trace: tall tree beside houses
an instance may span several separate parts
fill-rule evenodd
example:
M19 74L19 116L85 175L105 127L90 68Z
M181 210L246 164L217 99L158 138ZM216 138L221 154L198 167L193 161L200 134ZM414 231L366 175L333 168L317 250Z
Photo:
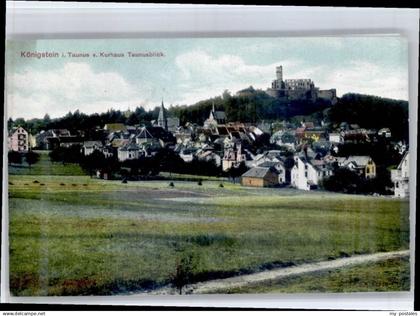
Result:
M37 153L33 151L30 151L25 154L25 159L30 168L31 168L31 166L39 161L40 155Z

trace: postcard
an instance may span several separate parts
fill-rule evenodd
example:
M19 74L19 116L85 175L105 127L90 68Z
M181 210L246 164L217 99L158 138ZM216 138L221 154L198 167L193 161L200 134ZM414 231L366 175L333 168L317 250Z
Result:
M6 85L8 148L9 283L11 296L170 295L219 294L390 292L411 291L409 197L410 170L408 82L408 44L401 36L331 36L326 37L277 37L9 40L6 44Z

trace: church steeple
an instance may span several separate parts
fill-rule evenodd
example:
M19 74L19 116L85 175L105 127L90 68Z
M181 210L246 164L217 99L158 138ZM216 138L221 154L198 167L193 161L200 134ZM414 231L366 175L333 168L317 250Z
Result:
M163 100L162 101L159 113L158 120L158 126L163 127L167 132L168 128L166 112L164 105Z

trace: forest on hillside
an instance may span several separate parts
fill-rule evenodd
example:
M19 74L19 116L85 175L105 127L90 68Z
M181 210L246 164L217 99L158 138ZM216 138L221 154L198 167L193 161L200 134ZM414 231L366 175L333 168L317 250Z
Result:
M314 102L308 101L299 101L283 102L270 96L261 90L255 90L245 96L233 95L226 90L221 96L200 101L192 105L185 105L169 106L167 110L169 116L179 117L181 125L190 122L202 125L208 117L213 105L216 110L225 111L228 121L236 121L254 123L262 121L271 122L279 120L289 120L295 117L311 120L323 120L334 126L342 122L353 123L365 128L378 128L389 127L396 138L408 140L408 102L360 94L351 93L343 95L334 106L328 101L320 99ZM78 110L71 112L60 118L52 118L47 114L42 118L38 118L27 120L20 118L13 120L9 118L8 125L9 130L14 126L22 126L33 134L37 133L42 130L57 128L65 128L71 131L82 130L87 131L102 127L108 123L123 123L129 125L150 125L152 120L156 120L159 112L159 105L148 111L141 107L137 107L131 112L111 109L102 113L86 114Z

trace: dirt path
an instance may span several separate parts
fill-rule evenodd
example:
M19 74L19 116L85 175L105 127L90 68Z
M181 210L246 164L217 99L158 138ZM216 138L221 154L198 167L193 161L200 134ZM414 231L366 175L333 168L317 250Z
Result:
M183 290L183 294L203 294L218 291L218 292L232 288L250 285L253 284L276 280L283 278L297 275L307 273L333 269L342 268L354 265L363 264L369 262L376 262L394 258L409 256L409 250L379 253L360 255L332 260L306 264L284 268L280 268L262 272L234 277L203 282L187 285ZM178 294L174 288L166 287L159 290L147 293L148 294Z

